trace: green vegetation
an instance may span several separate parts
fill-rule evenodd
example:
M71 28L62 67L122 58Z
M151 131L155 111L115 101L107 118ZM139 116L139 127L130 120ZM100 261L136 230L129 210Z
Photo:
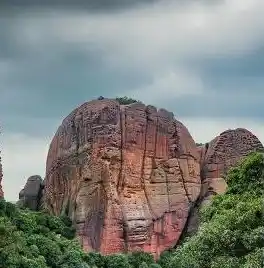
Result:
M13 204L6 202L2 199L0 202L0 267L7 268L32 268L61 267L65 268L72 267L77 267L78 261L75 256L83 254L81 248L75 240L72 240L74 236L74 231L69 220L67 218L50 216L42 212L31 212L27 210L23 210L19 209Z
M123 97L116 97L116 99L119 103L119 104L124 105L133 104L131 103L141 102L132 98L130 98L126 96Z
M197 147L205 145L202 143L196 143L196 145Z
M229 186L226 193L215 197L211 205L207 206L202 210L201 217L202 223L196 235L188 238L176 249L169 252L164 252L156 264L151 255L143 252L135 252L128 254L114 254L106 257L94 252L87 253L83 252L78 242L74 238L74 231L68 218L51 216L43 212L34 212L18 208L13 204L0 200L0 268L134 268L259 268L264 267L264 220L263 213L264 169L264 155L257 153L253 153L244 160L236 167L230 170L226 178Z
M116 97L115 100L119 102L120 105L128 105L134 103L141 103L141 101L125 96L123 97ZM105 97L101 96L96 99L100 100L104 100L104 98Z
M202 211L202 223L197 234L193 237L189 238L179 247L163 261L163 267L170 268L249 268L259 268L264 267L264 227L263 204L264 176L264 158L262 154L257 153L253 153L246 158L236 167L230 170L226 178L228 185L228 189L226 193L215 197L211 205L205 207Z
M101 254L93 252L87 253L83 252L78 241L74 239L75 232L71 226L71 222L68 218L51 216L43 212L34 212L24 209L19 209L13 204L1 199L0 202L0 268L138 268L144 261L148 268L156 268L149 265L154 263L153 257L150 254L142 252L136 252L129 254L115 254L108 256L102 256Z

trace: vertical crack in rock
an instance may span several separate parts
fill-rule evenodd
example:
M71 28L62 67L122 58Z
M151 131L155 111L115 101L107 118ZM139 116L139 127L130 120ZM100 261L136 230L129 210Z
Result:
M148 128L149 118L147 108L145 110L146 118L146 122L144 134L143 153L143 157L141 171L141 184L144 191L144 194L150 211L152 215L152 217L156 217L155 213L153 209L146 189L146 185L144 173L145 167L146 156L147 146L147 136ZM156 140L155 143L156 145Z
M171 212L171 203L170 199L169 186L167 173L165 174L166 186L167 193L168 203L169 211L167 212Z
M147 138L148 124L148 117L147 110L145 110L146 117L144 133L144 134L143 151L141 171L140 179L141 181L141 186L144 191L144 193L146 197L148 204L149 204L148 196L146 192L145 182L144 177L145 161L146 157Z
M126 108L122 109L122 107L120 104L119 109L120 130L121 137L120 138L120 170L118 178L117 186L118 200L121 209L122 217L122 227L123 231L124 247L126 253L128 250L128 224L126 216L124 210L122 202L120 202L120 198L121 196L123 200L124 181L124 154L126 138L125 139L126 131L126 119L127 121L126 114Z
M182 170L180 162L178 158L176 158L178 163L179 169L181 176L182 185L185 192L187 198L189 202L189 205L193 203L192 202L189 196L187 188L185 184L184 174Z
M118 178L117 187L118 193L119 195L124 188L124 175L123 171L124 165L124 151L123 151L125 148L125 138L126 120L126 109L122 110L122 106L120 105L119 111L120 129L120 136L121 134L120 141L120 170ZM123 126L123 122L124 124L124 129ZM124 113L124 117L123 119L123 115Z
M204 170L205 166L205 160L206 162L205 158L208 152L209 147L209 143L205 143L204 147L203 145L202 147L200 153L201 151L200 164L200 174L202 182L204 179L205 181L205 174L203 174L207 171ZM202 188L202 185L201 186Z
M128 225L126 220L125 219L124 213L122 213L123 215L123 225L122 223L123 231L124 247L125 252L128 252L128 243L129 245L128 238L129 234L128 233Z
M78 176L78 180L77 184L78 188L76 190L76 195L74 195L74 201L75 207L77 206L76 201L78 195L80 190L80 178L82 177L81 173L82 175L81 160L79 156L80 142L80 131L78 122L76 127L76 113L72 121L72 125L73 137L74 135L73 140L75 140L75 154L77 169ZM69 180L67 184L69 185ZM82 120L83 120L82 116L81 119ZM72 196L72 193L71 194Z

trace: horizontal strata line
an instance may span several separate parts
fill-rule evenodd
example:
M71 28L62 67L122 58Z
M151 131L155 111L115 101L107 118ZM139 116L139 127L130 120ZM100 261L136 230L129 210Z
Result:
M184 156L189 157L197 161L199 160L194 156L195 155L189 154L183 153L185 154L180 154L177 158L181 159L182 155L184 157L186 157ZM197 153L198 153L198 152L197 151Z

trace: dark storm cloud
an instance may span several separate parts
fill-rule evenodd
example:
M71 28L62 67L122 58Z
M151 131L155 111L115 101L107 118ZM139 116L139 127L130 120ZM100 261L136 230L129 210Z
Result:
M227 57L211 59L203 59L202 66L203 66L202 71L204 76L206 76L209 81L211 80L212 85L212 89L217 88L217 84L223 82L222 90L228 89L225 85L226 82L237 82L237 84L241 83L240 87L234 88L231 90L246 90L245 86L250 86L249 83L253 84L258 82L263 83L264 57L264 41L263 44L257 49L249 53L244 54L239 56ZM250 91L250 87L246 89ZM246 81L246 84L243 82ZM216 82L216 84L213 83Z
M264 93L259 91L259 89L252 88L251 84L251 90L243 94L237 89L225 89L226 93L220 93L212 94L213 90L209 90L202 95L191 98L187 96L180 97L173 101L170 101L167 105L170 109L174 108L175 112L175 116L179 117L208 118L237 118L257 120L261 120L264 116L264 112L263 103Z
M173 111L176 117L185 123L197 141L205 142L217 135L225 129L237 127L247 127L263 139L263 128L260 120L264 115L263 101L264 97L263 65L264 25L264 0L239 0L221 1L196 0L134 1L122 0L104 1L14 0L2 1L0 8L0 126L3 133L0 145L3 159L5 196L9 200L17 200L18 192L23 186L27 177L34 173L45 176L45 163L49 143L62 119L76 107L86 101L101 95L111 97L126 95L142 100L147 103Z
M264 57L261 48L264 40L258 39L258 49L244 41L245 52L238 55L229 51L229 46L234 50L235 45L243 47L240 39L245 33L239 34L229 42L225 41L228 36L239 33L239 28L234 32L228 32L229 28L218 29L223 23L219 12L219 22L214 28L206 27L200 38L190 20L196 16L195 9L186 10L176 16L161 8L147 14L134 11L128 17L112 15L103 16L72 12L53 13L49 11L34 12L17 9L8 9L8 13L2 13L0 19L0 90L1 94L0 105L1 120L8 131L19 131L38 134L50 131L46 126L56 124L73 109L85 101L99 96L114 97L121 94L128 94L136 98L142 98L146 102L170 109L177 115L184 117L250 117L254 118L264 116L261 101L264 97L263 88L264 82L262 77ZM97 7L108 7L103 1L85 2L86 4L96 3ZM121 1L113 1L111 7L121 5ZM250 33L257 32L257 22L251 27L256 27ZM197 16L208 16L199 11ZM126 6L127 1L122 1L122 5ZM147 4L154 1L142 1ZM10 6L15 3L9 1ZM221 49L225 52L221 55Z
M32 7L41 8L46 7L51 8L49 7L56 8L85 8L88 10L113 10L126 8L133 7L146 4L153 4L159 0L22 0L24 1L18 0L9 0L7 1L1 1L0 5L3 7L8 7L23 8Z

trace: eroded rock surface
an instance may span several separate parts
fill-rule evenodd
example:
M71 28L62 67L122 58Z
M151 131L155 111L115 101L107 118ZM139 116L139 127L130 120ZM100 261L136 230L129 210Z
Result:
M24 207L28 208L35 211L39 210L41 206L42 194L44 186L43 181L41 177L37 175L36 175L29 177L23 189L20 191L18 205Z
M232 130L228 130L223 132L209 143L198 147L198 149L200 156L201 174L202 186L198 206L193 210L188 223L188 232L191 233L196 231L199 224L198 212L198 208L200 208L211 200L214 195L225 193L227 186L224 177L229 169L250 153L256 151L263 151L264 147L257 137L249 131L242 128Z
M85 250L98 250L105 254L129 251L140 249L152 253L157 257L162 251L175 245L183 230L189 213L189 209L199 196L201 184L200 177L199 155L195 144L187 129L179 121L175 120L173 114L162 109L158 111L155 107L136 103L124 106L113 100L103 99L86 103L76 109L63 121L51 143L47 159L47 166L45 184L45 205L52 213L57 215L65 213L71 217L76 224L77 232Z
M250 153L256 151L263 151L264 149L262 144L256 136L249 131L242 128L237 128L239 129L225 131L218 136L214 139L202 149L201 160L201 174L203 182L208 184L208 188L207 192L218 193L222 193L225 189L222 179L227 172L230 168L238 163L242 158L246 156Z

